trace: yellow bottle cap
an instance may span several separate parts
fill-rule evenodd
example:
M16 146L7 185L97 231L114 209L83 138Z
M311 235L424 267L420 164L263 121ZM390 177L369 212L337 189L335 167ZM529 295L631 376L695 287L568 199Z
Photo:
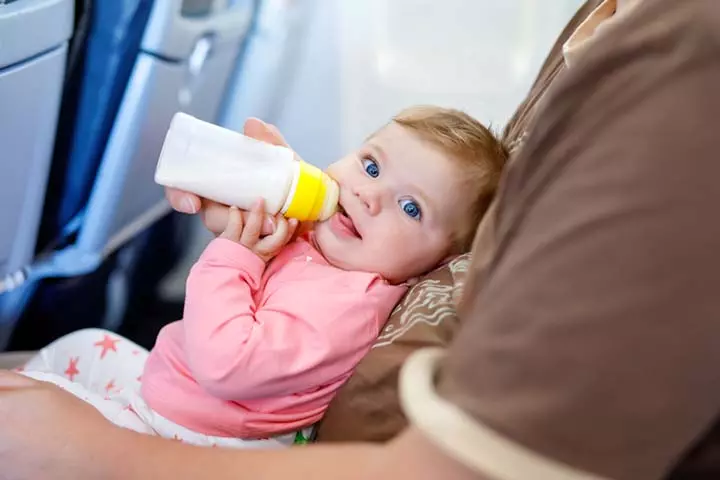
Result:
M314 221L328 219L336 209L339 191L337 184L318 168L305 162L299 162L299 171L297 179L294 185L294 191L290 192L291 198L289 198L283 213L286 217L295 218L301 221Z

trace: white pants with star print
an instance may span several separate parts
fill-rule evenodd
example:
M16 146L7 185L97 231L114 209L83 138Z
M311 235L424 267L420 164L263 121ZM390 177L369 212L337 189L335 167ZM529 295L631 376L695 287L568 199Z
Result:
M196 445L241 448L276 448L292 445L295 435L287 435L264 440L249 440L210 436L192 431L159 415L148 406L140 394L141 377L149 352L129 340L108 331L97 329L84 329L64 336L39 351L20 371L26 376L54 384L92 405L110 421L119 426L145 434L156 435Z

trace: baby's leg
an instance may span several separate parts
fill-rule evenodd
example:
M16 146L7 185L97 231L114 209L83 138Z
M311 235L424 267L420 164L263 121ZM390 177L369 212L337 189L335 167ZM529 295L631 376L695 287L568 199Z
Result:
M207 435L193 431L175 423L153 412L151 418L147 418L147 412L138 411L138 414L149 426L150 424L157 435L185 443L199 446L233 448L242 449L272 449L285 448L291 446L295 435L286 435L277 437L261 439L243 439L228 437L220 437Z
M133 430L137 432L151 435L155 435L155 431L138 416L130 405L121 398L116 399L93 392L76 382L73 382L62 376L52 373L33 371L23 371L22 374L40 381L52 383L96 408L107 420L121 427Z
M52 373L83 386L90 391L103 396L118 394L124 390L139 391L142 372L149 352L127 339L108 331L99 329L83 329L64 336L44 348L21 369L26 372L37 372Z
M198 446L244 449L271 449L286 448L292 446L298 436L294 433L261 439L247 439L212 436L196 432L177 424L153 411L140 397L131 400L132 405L137 414L147 425L151 426L157 435L177 441ZM309 435L311 429L306 429L305 434Z

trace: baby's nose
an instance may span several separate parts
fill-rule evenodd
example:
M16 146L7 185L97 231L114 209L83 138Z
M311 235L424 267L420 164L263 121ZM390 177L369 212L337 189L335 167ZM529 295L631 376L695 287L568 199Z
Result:
M357 188L353 190L355 194L365 206L366 210L369 215L374 216L380 212L382 203L381 200L382 195L380 193L377 189L370 187L365 187L363 188Z
M372 216L373 216L377 215L380 211L380 205L381 205L380 201L376 198L373 197L366 200L366 204L368 211L368 213Z

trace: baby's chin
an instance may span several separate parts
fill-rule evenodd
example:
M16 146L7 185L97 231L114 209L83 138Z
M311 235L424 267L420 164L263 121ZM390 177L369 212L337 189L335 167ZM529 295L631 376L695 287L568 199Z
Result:
M310 240L315 249L318 250L325 260L331 265L337 268L350 271L357 269L351 267L348 262L344 259L342 255L338 255L336 251L341 249L329 247L323 240L322 235L310 235Z
M396 285L405 284L409 281L390 278L384 273L377 270L377 265L366 262L362 262L360 258L346 256L344 253L353 247L334 244L324 242L325 237L324 233L332 234L329 232L318 232L317 225L315 231L310 238L313 245L321 254L326 261L331 265L342 270L349 271L372 273L379 275L390 283Z
M337 259L333 252L334 249L327 245L324 239L326 232L322 231L328 226L322 225L328 221L318 222L314 225L312 234L309 236L309 240L313 246L323 257L329 264L337 268L346 269L342 267L342 262Z
M313 245L330 265L348 271L356 271L373 272L370 265L365 265L349 254L356 248L351 245L345 245L344 242L339 241L325 220L325 222L316 223L313 234L310 238Z

